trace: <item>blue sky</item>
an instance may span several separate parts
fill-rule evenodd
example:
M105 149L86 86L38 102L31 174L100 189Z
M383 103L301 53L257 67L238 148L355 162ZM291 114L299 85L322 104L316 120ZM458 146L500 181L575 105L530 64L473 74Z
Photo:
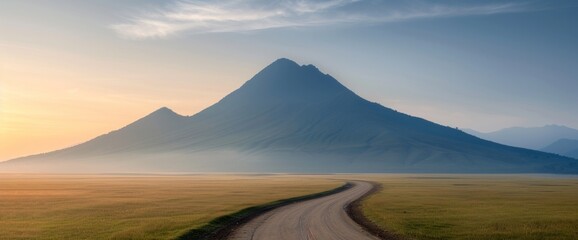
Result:
M514 126L536 126L558 124L578 128L578 28L578 1L499 1L441 0L379 1L375 0L211 1L123 1L8 0L0 2L0 107L2 135L21 134L24 129L42 130L45 134L21 137L25 139L61 136L64 128L71 136L56 143L70 144L119 127L162 106L167 106L184 115L194 114L237 88L263 67L280 57L288 57L302 64L313 64L336 78L363 97L401 111L449 126L488 131Z

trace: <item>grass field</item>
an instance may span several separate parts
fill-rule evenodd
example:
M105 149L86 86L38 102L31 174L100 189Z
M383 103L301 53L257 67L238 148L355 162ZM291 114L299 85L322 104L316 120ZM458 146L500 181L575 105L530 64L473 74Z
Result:
M311 176L263 175L237 175L155 176L44 175L7 175L0 175L0 239L170 239L178 236L190 229L200 227L216 217L232 213L247 207L286 198L310 194L327 190L340 186L344 182Z
M382 227L410 239L578 239L578 178L519 175L330 175L321 176L303 175L190 175L186 176L166 175L25 175L5 174L0 176L0 239L169 239L177 237L191 229L200 227L217 217L229 214L244 208L277 200L324 191L340 186L347 179L363 179L382 183L383 189L362 203L365 215Z
M383 189L363 202L363 208L365 215L380 226L409 239L578 239L578 177L564 177L517 175L387 175L367 178L383 183Z

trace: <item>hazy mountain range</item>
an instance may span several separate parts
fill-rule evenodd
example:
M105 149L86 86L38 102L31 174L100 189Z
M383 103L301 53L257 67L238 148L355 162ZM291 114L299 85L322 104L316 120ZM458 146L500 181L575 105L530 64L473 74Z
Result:
M0 169L22 171L80 171L84 172L201 171L345 172L557 172L578 173L578 160L537 151L507 146L477 138L461 131L398 112L360 97L345 87L332 77L321 72L312 65L299 65L289 59L279 59L261 71L241 87L210 107L190 117L181 116L166 108L162 108L125 127L73 147L44 154L16 159L0 164Z
M541 127L516 127L508 128L488 133L484 133L469 129L463 129L463 131L478 137L484 139L507 145L537 150L539 150L561 139L578 139L578 130L564 126L556 125L548 125Z
M578 139L561 139L557 141L541 149L541 150L546 152L555 153L565 156L572 157L578 159Z
M493 132L484 133L469 129L462 130L480 138L507 145L537 150L561 155L578 159L578 130L564 126L556 125L548 125L541 127L531 127L527 128L521 127L516 127L508 128Z

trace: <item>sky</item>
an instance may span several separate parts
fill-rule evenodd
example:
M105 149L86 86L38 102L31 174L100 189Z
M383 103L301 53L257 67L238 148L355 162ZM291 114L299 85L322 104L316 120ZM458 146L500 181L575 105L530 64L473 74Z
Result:
M486 132L514 126L528 127L555 124L578 128L578 2L557 0L500 1L446 0L417 0L397 1L375 0L298 0L281 1L261 0L181 0L100 0L96 1L40 0L2 0L0 4L0 161L71 146L124 126L165 105L182 115L192 115L209 106L239 87L261 69L278 58L287 57L301 64L314 64L322 71L330 74L362 97L400 111L452 127L469 128Z

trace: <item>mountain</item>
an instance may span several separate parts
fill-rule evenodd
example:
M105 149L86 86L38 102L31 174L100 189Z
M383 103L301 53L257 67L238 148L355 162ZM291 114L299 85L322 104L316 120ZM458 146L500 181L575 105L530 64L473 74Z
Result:
M554 153L578 159L578 139L561 139L549 145L542 149L542 151L547 152Z
M217 171L224 172L450 172L503 172L507 173L530 172L578 172L578 161L557 155L507 146L480 139L456 129L446 127L426 120L401 113L361 98L329 75L322 73L312 65L299 65L289 59L279 59L265 68L239 88L208 108L190 117L180 116L165 107L123 128L73 147L49 153L16 159L0 164L0 169L18 171L157 172Z
M563 126L555 125L548 125L541 127L532 127L528 128L520 127L516 127L508 128L493 132L483 133L468 129L464 129L465 132L483 139L507 145L531 149L539 150L559 139L578 139L578 130Z

